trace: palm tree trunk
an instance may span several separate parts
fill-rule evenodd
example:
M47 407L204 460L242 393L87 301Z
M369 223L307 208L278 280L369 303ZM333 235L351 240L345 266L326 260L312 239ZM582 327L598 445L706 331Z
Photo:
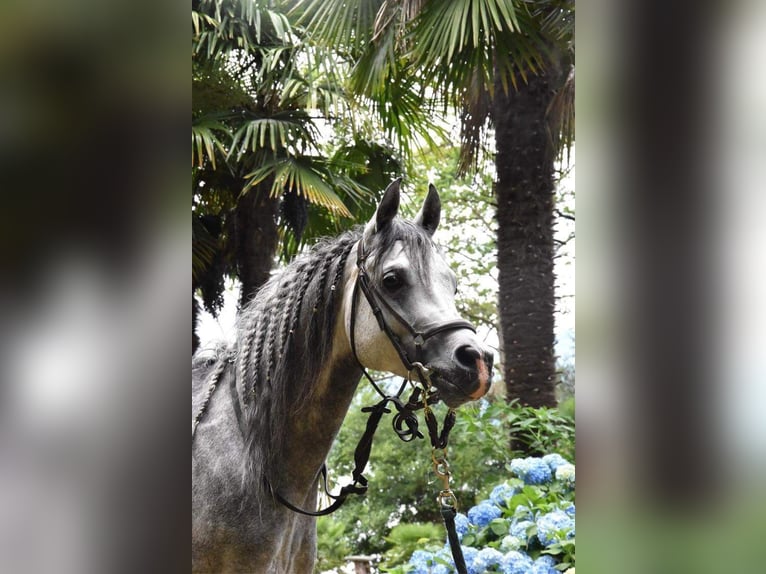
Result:
M499 297L498 305L505 359L504 372L508 400L518 398L522 404L533 406L555 406L554 304L554 165L555 155L546 117L548 106L561 81L560 72L548 69L546 74L528 76L528 83L519 79L518 90L509 85L508 94L504 91L500 77L496 71L493 115L495 124L497 177L495 192L497 198Z
M269 192L273 183L268 179L239 197L235 211L234 228L236 249L235 253L239 279L241 283L240 307L249 302L257 291L269 278L278 245L278 220L279 198L271 198Z

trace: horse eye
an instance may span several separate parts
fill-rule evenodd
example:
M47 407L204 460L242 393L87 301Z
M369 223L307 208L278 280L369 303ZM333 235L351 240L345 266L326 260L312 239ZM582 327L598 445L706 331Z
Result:
M389 272L384 275L383 280L383 286L389 291L394 291L405 285L400 275L395 272Z

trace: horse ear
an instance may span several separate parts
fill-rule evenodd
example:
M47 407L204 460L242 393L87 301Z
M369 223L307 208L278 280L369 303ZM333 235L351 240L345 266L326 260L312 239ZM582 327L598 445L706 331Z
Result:
M440 221L441 203L439 195L434 185L429 183L429 191L421 209L415 219L415 223L419 225L425 229L429 235L433 235L438 226Z
M400 200L400 188L401 178L397 178L387 187L374 215L365 227L364 236L368 237L388 226L397 214Z

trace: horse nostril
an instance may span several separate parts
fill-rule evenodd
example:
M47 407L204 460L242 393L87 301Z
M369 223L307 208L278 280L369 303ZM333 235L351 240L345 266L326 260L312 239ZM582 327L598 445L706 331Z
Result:
M482 355L480 350L470 345L464 345L455 350L455 358L464 368L477 369L477 359L481 358Z

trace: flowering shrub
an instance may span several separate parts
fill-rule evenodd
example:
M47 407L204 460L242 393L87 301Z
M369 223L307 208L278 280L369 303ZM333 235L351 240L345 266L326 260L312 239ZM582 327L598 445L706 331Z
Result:
M552 471L550 466L540 458L530 457L522 459L513 459L510 464L510 469L512 473L521 479L527 484L538 485L548 483L552 476Z
M483 527L490 523L492 520L501 516L502 512L500 508L489 501L482 501L479 505L472 507L468 512L467 518L470 523L480 527Z
M494 487L487 498L456 518L456 528L469 574L481 574L499 572L505 574L559 574L563 571L573 574L575 558L575 466L556 453L542 457L516 458L508 466L512 476ZM449 574L456 571L449 546L446 542L443 546L416 550L405 564L389 570L393 574Z

